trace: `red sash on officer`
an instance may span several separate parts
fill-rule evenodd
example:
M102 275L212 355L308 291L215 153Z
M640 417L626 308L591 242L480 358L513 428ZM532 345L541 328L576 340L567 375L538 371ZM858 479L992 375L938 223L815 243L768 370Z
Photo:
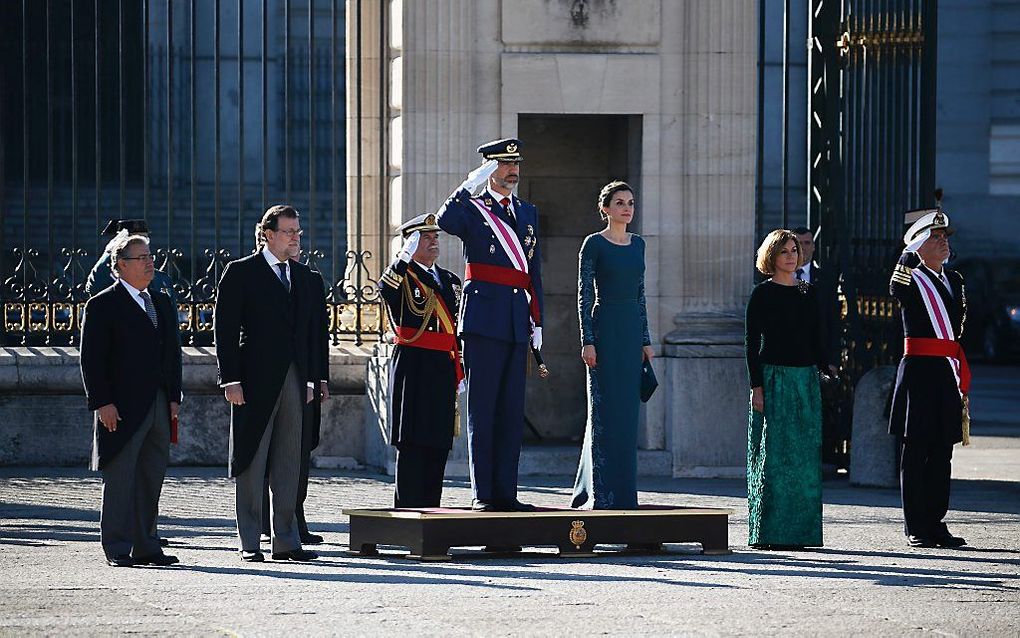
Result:
M970 371L962 347L956 340L950 317L941 297L932 281L922 273L920 266L912 271L911 276L918 286L920 294L933 328L936 338L905 337L904 356L943 356L947 358L958 384L962 396L968 394L970 383Z
M420 329L401 326L395 326L393 344L432 350L448 352L454 362L456 377L455 386L458 386L465 376L461 364L459 352L459 347L455 334L453 316L442 297L427 287L413 271L407 270L407 276L425 295L434 294L437 303L436 310L436 316L439 323L444 332L434 332L426 330L424 323Z
M531 318L536 326L541 325L541 316L533 284L529 272L529 266L515 231L505 222L497 217L492 211L477 199L470 200L486 220L511 263L515 267L505 267L488 264L470 263L466 264L465 280L472 280L525 289L527 293Z
M904 341L904 356L924 356L947 357L955 359L959 362L959 388L962 394L968 394L971 380L971 375L968 363L962 347L958 342L934 338L906 337Z

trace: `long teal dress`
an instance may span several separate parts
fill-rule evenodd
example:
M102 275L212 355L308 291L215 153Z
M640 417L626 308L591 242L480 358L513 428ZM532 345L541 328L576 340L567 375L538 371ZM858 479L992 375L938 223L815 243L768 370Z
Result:
M821 403L818 371L826 367L814 287L807 283L785 287L770 280L757 285L748 302L746 320L746 353L751 388L763 387L764 412L749 410L747 465L749 546L822 546Z
M650 345L644 290L644 240L634 233L628 245L615 245L600 234L592 234L585 239L580 250L578 303L582 345L595 345L597 366L587 371L588 417L571 507L587 509L629 509L637 507L636 474L637 437L643 346Z

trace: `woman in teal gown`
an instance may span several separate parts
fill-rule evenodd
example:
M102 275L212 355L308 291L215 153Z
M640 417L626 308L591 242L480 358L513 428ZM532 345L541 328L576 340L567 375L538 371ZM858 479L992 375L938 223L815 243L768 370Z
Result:
M758 250L756 266L761 273L772 277L754 287L746 312L746 357L751 389L747 456L749 546L765 549L822 546L821 444L821 408L819 372L827 369L821 335L819 307L816 291L812 285L796 279L794 273L800 265L800 247L796 237L790 230L775 230L768 235Z
M652 358L644 291L644 240L626 229L634 216L634 190L624 182L611 182L599 194L597 206L607 228L586 238L580 250L578 306L580 318L582 358L587 367L588 415L583 445L573 493L572 507L586 509L629 509L637 507L636 464L641 371L644 360Z

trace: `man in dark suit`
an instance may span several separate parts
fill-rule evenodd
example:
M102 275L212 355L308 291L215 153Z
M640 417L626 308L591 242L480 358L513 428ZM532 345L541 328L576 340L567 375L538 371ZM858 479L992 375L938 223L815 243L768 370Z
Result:
M324 280L317 270L309 270L312 277L312 292L315 314L315 360L318 365L318 376L320 380L316 387L313 400L304 407L302 421L301 458L297 501L295 510L300 538L302 545L310 545L321 544L324 540L321 535L310 532L304 510L310 471L311 453L318 445L320 437L322 404L330 398L328 386L329 362L329 345L327 305ZM268 542L271 536L269 481L267 475L264 483L263 494L262 525L262 542ZM260 250L264 247L263 242L257 239L257 245Z
M181 352L176 311L165 293L147 290L154 273L153 259L146 237L124 235L112 244L110 253L115 283L87 301L83 318L80 361L88 407L96 412L92 466L103 473L103 493L101 520L101 542L110 566L149 564L167 566L178 562L178 558L163 553L154 530L160 493L169 458L170 421L176 417L181 399Z
M398 508L432 508L440 506L445 467L456 427L457 391L463 378L456 332L456 320L461 283L456 275L436 265L439 254L439 228L434 214L418 215L399 227L405 242L396 259L384 272L380 281L380 290L388 308L396 345L391 358L389 389L390 397L390 443L397 448L394 505Z
M802 226L792 229L800 242L802 253L802 263L795 273L797 279L810 283L817 288L818 316L825 358L837 371L841 356L842 323L838 294L839 274L833 266L823 268L813 261L816 236L809 228ZM823 400L822 462L827 471L834 474L840 461L846 460L840 442L846 440L849 434L849 423L842 419L836 407L837 400ZM827 395L839 391L835 384L823 384L823 399L836 399Z
M292 259L299 255L301 230L297 211L291 206L279 205L268 208L257 227L264 239L264 249L228 264L220 280L214 314L214 330L220 381L226 400L231 404L230 475L235 478L236 513L241 559L258 563L265 559L259 548L262 517L262 491L268 465L272 507L272 559L305 561L317 558L316 553L302 549L295 511L297 501L301 459L302 414L305 404L311 401L320 373L315 357L316 340L314 300L322 295L313 291L313 280L308 267Z
M501 139L477 147L485 160L447 200L437 215L440 229L461 239L467 268L459 329L464 345L464 361L467 374L467 425L474 510L483 511L530 511L535 508L517 499L518 468L524 423L525 377L529 343L536 350L541 350L543 305L540 251L537 232L538 216L536 207L512 194L519 181L522 145L518 139Z
M890 415L890 433L899 436L901 493L906 535L912 547L958 547L967 543L963 538L952 535L943 521L949 507L952 446L958 442L967 443L967 394L969 390L970 374L960 340L966 313L966 302L962 275L943 266L949 255L949 218L940 209L909 212L915 220L904 237L906 247L892 274L889 291L900 302L905 337L904 354L898 368Z

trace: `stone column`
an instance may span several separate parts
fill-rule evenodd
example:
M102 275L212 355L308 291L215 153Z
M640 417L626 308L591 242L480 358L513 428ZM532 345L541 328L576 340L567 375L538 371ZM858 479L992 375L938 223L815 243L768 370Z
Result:
M752 285L754 214L755 129L757 103L755 89L757 9L753 0L708 1L687 0L679 11L664 12L663 32L679 34L675 46L663 54L664 77L681 77L681 90L663 94L664 112L671 114L664 124L663 157L672 159L662 167L662 201L672 203L676 210L661 217L659 274L660 322L676 327L663 338L669 401L666 409L667 447L673 450L674 476L716 476L743 475L745 466L748 387L741 346L743 308Z

